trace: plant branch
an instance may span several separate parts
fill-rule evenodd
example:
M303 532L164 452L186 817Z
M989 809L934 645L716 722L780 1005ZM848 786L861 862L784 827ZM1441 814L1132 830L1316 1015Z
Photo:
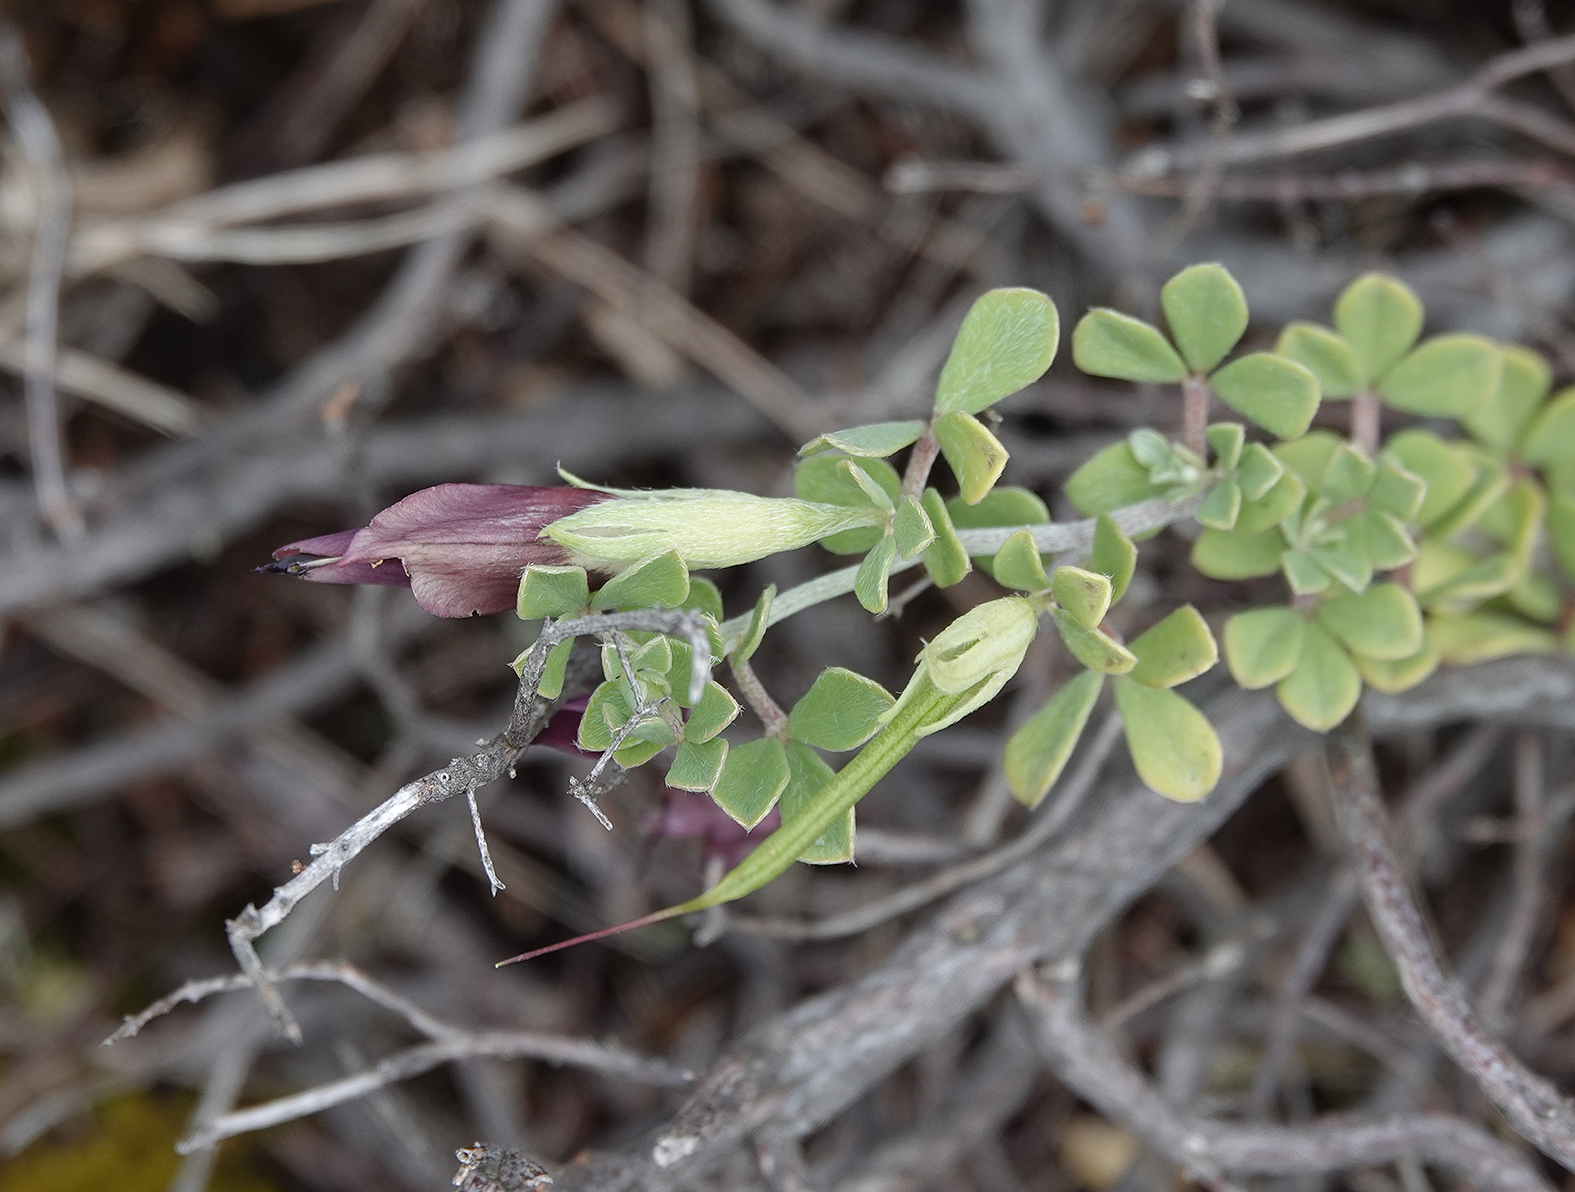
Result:
M1035 1041L1063 1083L1109 1118L1124 1125L1191 1176L1214 1188L1224 1176L1322 1174L1333 1170L1399 1161L1410 1156L1453 1170L1479 1188L1507 1192L1546 1192L1549 1186L1522 1157L1467 1120L1439 1114L1400 1116L1369 1120L1330 1117L1302 1126L1240 1125L1183 1115L1154 1089L1135 1066L1120 1054L1109 1036L1093 1027L1083 1014L1071 962L1050 973L1024 970L1013 987L1033 1019Z
M1567 1168L1575 1171L1575 1105L1550 1082L1529 1070L1483 1027L1458 983L1444 972L1392 846L1365 724L1357 713L1329 734L1327 746L1339 821L1358 868L1367 909L1387 951L1396 964L1408 997L1444 1051L1474 1079L1517 1131Z

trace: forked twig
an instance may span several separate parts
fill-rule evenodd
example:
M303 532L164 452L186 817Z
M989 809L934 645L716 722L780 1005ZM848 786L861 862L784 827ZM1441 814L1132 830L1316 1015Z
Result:
M314 860L290 881L277 888L262 909L250 905L226 924L232 953L277 1025L292 1041L301 1042L300 1030L257 956L255 940L285 919L303 898L327 880L336 886L341 868L395 824L419 808L462 793L469 794L506 775L547 722L558 702L541 699L537 693L551 648L576 636L624 630L656 631L684 637L690 645L693 662L690 693L697 702L709 673L710 647L700 615L686 611L638 610L599 614L545 624L522 669L513 712L505 729L477 752L405 785L385 802L361 818L332 841L311 846Z

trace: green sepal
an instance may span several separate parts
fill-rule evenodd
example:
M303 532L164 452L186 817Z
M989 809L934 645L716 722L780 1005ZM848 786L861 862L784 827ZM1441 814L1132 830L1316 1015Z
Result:
M1228 472L1236 468L1241 457L1245 441L1245 427L1238 422L1213 423L1206 428L1205 437L1215 453L1216 465Z
M1476 477L1476 470L1469 458L1456 446L1423 429L1414 428L1402 431L1391 437L1385 445L1382 455L1397 461L1407 472L1419 478L1425 486L1424 495L1413 519L1421 526L1430 527L1454 507L1471 489Z
M588 577L584 567L531 564L526 567L519 586L516 610L520 620L531 620L548 617L557 618L576 614L585 609L589 601Z
M991 561L991 569L997 581L1005 586L1028 592L1041 592L1051 587L1051 581L1044 568L1040 553L1034 541L1031 530L1024 528L1008 537Z
M803 743L836 752L843 752L856 748L872 737L879 727L883 716L895 703L894 697L876 682L845 668L833 667L822 671L806 694L794 706L788 718L788 734Z
M1292 322L1283 329L1275 345L1274 352L1295 361L1310 370L1318 380L1322 397L1332 399L1349 398L1364 386L1363 376L1349 344L1337 333L1323 326L1307 322Z
M1199 524L1216 530L1227 531L1235 527L1242 505L1242 490L1234 479L1227 478L1216 484L1210 491L1194 515Z
M1293 670L1301 654L1306 621L1295 610L1285 607L1265 607L1234 614L1226 623L1223 635L1224 652L1227 664L1235 681L1244 689L1257 690L1279 682Z
M1452 334L1431 338L1388 371L1378 384L1379 395L1393 408L1418 415L1462 418L1482 409L1498 386L1502 369L1502 355L1497 345L1480 335Z
M940 588L949 587L961 581L972 570L969 557L958 536L946 504L936 488L926 488L920 503L935 534L935 539L925 551L923 561L926 572L933 583ZM997 488L991 495L1004 491Z
M1037 807L1058 779L1083 732L1103 685L1104 675L1096 670L1083 670L1064 684L1050 701L1010 736L1004 752L1003 771L1014 796L1030 808Z
M859 508L868 507L871 503L866 490L841 464L849 461L833 454L821 454L801 461L794 473L795 494L802 500ZM855 554L867 552L881 537L884 531L879 527L862 527L838 532L820 540L820 545L835 554ZM891 466L881 459L859 459L851 465L858 468L883 491L893 504L901 496L901 479Z
M1514 617L1488 612L1474 612L1459 616L1434 616L1429 618L1428 637L1440 651L1442 661L1454 665L1467 665L1494 660L1512 655L1550 653L1558 648L1558 639L1552 632Z
M811 807L815 798L835 777L835 772L810 748L796 741L788 741L785 748L790 777L781 797L782 824L785 828L800 814ZM811 864L832 864L853 861L855 853L855 810L850 806L841 818L836 820L797 856L797 860Z
M1078 368L1088 374L1144 383L1180 382L1187 376L1187 367L1163 335L1150 324L1109 308L1097 308L1088 312L1078 323L1073 336L1073 359Z
M591 607L596 610L659 607L673 608L682 604L689 594L689 580L687 567L676 551L668 551L661 554L650 556L632 565L605 583L591 598Z
M1575 385L1561 391L1544 407L1527 432L1521 448L1521 457L1529 463L1545 466L1575 461Z
M1205 529L1194 543L1190 557L1193 566L1204 575L1214 579L1233 580L1263 577L1276 573L1281 567L1281 555L1285 548L1285 537L1275 525L1249 534L1239 527L1230 531Z
M1211 375L1209 385L1226 405L1281 439L1291 439L1304 434L1319 406L1320 394L1317 378L1310 370L1288 358L1260 351L1237 359Z
M760 645L769 623L769 612L777 591L775 584L771 584L762 592L755 605L747 628L731 656L734 665L748 662Z
M1111 582L1111 603L1119 601L1125 592L1134 572L1137 556L1137 548L1130 538L1109 515L1102 514L1097 517L1088 563L1089 569L1107 576Z
M902 559L907 560L929 547L936 540L936 532L919 499L913 496L904 496L897 506L893 526L894 538Z
M1133 763L1142 781L1158 793L1179 802L1196 802L1214 788L1222 770L1223 758L1219 740L1207 718L1183 697L1167 689L1147 686L1122 675L1115 680L1115 696Z
M860 564L855 577L855 595L861 605L868 611L877 615L885 612L888 602L888 584L891 568L897 549L894 539L889 534L879 540L871 549Z
M1350 350L1360 374L1360 383L1372 382L1404 357L1416 340L1423 326L1423 307L1414 292L1397 278L1370 272L1353 282L1339 295L1334 308L1335 325Z
M1316 622L1305 623L1302 647L1296 664L1289 674L1278 683L1276 693L1280 703L1297 722L1315 731L1326 732L1345 719L1355 706L1361 691L1361 676L1348 654L1329 632Z
M1547 360L1539 353L1518 345L1503 345L1502 350L1502 371L1498 387L1481 409L1462 418L1461 422L1477 441L1501 454L1510 454L1518 446L1551 388L1552 372Z
M1218 660L1218 645L1202 617L1191 604L1178 608L1133 640L1128 647L1139 661L1129 673L1131 680L1153 687L1169 688L1194 678L1213 667Z
M1122 675L1133 669L1137 661L1131 651L1097 628L1089 628L1065 610L1057 609L1052 615L1064 644L1077 660L1088 668L1109 674Z
M1253 443L1247 446L1235 468L1236 480L1240 484L1244 498L1249 501L1259 500L1277 484L1285 473L1284 465L1263 444Z
M850 456L869 458L885 458L918 441L928 424L920 420L870 424L822 434L799 449L799 456L808 457L835 450Z
M942 453L958 481L960 494L966 504L975 504L989 492L999 478L1008 460L1008 454L1004 446L973 415L958 412L942 415L934 424L934 433Z
M1192 370L1205 374L1215 367L1240 339L1248 324L1249 312L1241 287L1226 269L1217 263L1194 265L1181 271L1166 282L1161 291L1161 304L1175 344Z
M1086 515L1093 516L1113 511L1165 493L1164 489L1151 483L1148 469L1138 462L1128 442L1121 441L1101 450L1075 470L1065 483L1063 491L1069 500Z
M727 753L721 774L712 790L712 798L726 813L747 830L752 829L769 813L787 786L791 776L783 742L769 737L731 747Z
M701 742L685 741L678 744L665 778L665 784L674 789L702 793L710 792L719 780L728 752L728 743L719 737Z
M1318 608L1318 620L1337 640L1354 654L1383 661L1396 661L1414 655L1422 647L1423 629L1421 611L1413 594L1396 582L1372 584L1361 594L1342 594L1324 602Z
M1039 379L1049 368L1057 352L1060 330L1057 309L1049 297L1038 291L1021 287L994 289L977 299L964 319L937 384L935 407L937 414L976 414Z
M683 740L696 745L712 740L738 716L740 708L730 693L713 679L707 682L700 700L689 712L683 727Z
M1049 583L1052 596L1058 606L1087 628L1094 629L1102 622L1112 601L1113 587L1111 580L1102 574L1073 566L1062 566L1057 568Z

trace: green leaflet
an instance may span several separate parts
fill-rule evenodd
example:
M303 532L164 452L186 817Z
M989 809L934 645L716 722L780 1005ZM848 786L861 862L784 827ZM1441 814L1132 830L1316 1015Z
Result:
M1249 310L1241 287L1225 268L1217 264L1198 264L1183 270L1168 281L1161 290L1161 305L1175 343L1189 366L1198 373L1206 373L1213 369L1239 341L1248 324Z
M1341 336L1327 328L1309 322L1293 322L1284 328L1275 346L1275 353L1293 360L1307 368L1317 379L1323 396L1332 399L1348 398L1363 387L1363 374L1350 347Z
M799 455L807 457L834 450L856 457L883 458L891 455L917 441L923 434L927 424L922 421L914 420L870 424L824 434L800 448Z
M956 412L940 416L934 426L934 434L944 457L957 478L961 496L966 504L976 504L989 492L1001 475L1008 458L1007 449L975 418L968 413Z
M1348 346L1359 370L1362 383L1369 383L1383 375L1407 353L1415 342L1423 325L1423 306L1413 291L1397 279L1377 273L1368 273L1349 285L1337 299L1334 309L1335 326Z
M1301 655L1306 621L1293 609L1285 607L1266 607L1237 613L1227 621L1223 636L1225 658L1233 677L1243 689L1257 690L1277 683L1293 670Z
M1317 377L1305 367L1288 358L1261 351L1241 357L1220 369L1209 377L1210 388L1231 408L1282 439L1291 439L1304 433L1319 405L1320 393Z
M1147 686L1126 675L1115 679L1115 694L1131 756L1141 780L1158 793L1179 802L1196 802L1214 788L1222 769L1222 752L1218 738L1208 720L1192 704L1171 690Z
M877 731L881 717L893 706L894 699L883 687L868 678L841 667L833 667L822 671L808 692L794 705L789 717L788 732L794 739L835 752L849 751L864 743Z
M1187 376L1187 367L1161 333L1150 324L1109 308L1095 308L1080 320L1073 334L1073 356L1077 367L1086 373L1136 382L1160 383L1181 381Z
M1003 758L1003 769L1014 797L1031 808L1038 806L1063 771L1097 701L1104 679L1099 671L1084 670L1067 682L1044 707L1014 732L1008 741Z
M1315 622L1305 624L1302 649L1295 666L1287 676L1279 682L1276 693L1282 705L1291 716L1304 726L1319 732L1325 732L1342 722L1355 706L1361 691L1361 677L1348 654L1322 626Z
M935 407L937 415L977 413L1041 378L1055 358L1059 340L1059 317L1054 303L1046 295L1028 288L1002 288L987 292L975 302L963 322L937 384Z
M1129 673L1132 680L1153 687L1169 688L1189 680L1212 668L1218 659L1218 649L1212 633L1197 610L1190 604L1178 608L1133 640L1128 647L1137 659L1137 664Z

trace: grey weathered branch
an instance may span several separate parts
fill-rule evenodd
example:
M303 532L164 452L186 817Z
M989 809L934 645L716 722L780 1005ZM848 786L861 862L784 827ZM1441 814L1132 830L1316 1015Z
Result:
M1303 1175L1400 1161L1411 1157L1455 1171L1477 1187L1502 1192L1545 1192L1550 1187L1524 1158L1468 1120L1439 1114L1399 1116L1371 1120L1325 1118L1297 1126L1245 1125L1185 1116L1167 1101L1117 1049L1110 1037L1091 1025L1080 1009L1078 984L1056 972L1022 973L1014 985L1020 1002L1032 1012L1037 1045L1057 1075L1071 1090L1208 1186L1229 1175Z

